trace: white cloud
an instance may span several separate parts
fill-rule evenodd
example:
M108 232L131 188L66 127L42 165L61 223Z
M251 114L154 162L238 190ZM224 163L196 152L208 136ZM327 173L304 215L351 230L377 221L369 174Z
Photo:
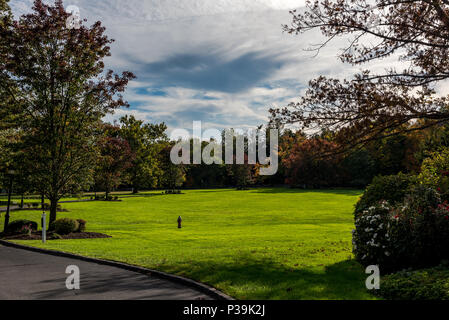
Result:
M304 5L304 0L130 0L103 0L99 1L83 0L66 0L65 5L78 5L82 17L87 17L89 24L100 19L107 28L107 33L116 40L112 47L112 57L107 59L107 66L117 71L130 70L136 73L138 79L130 84L126 97L131 102L132 108L118 111L107 120L115 119L130 112L140 119L151 121L166 121L170 127L181 126L191 127L191 120L202 120L204 127L243 127L259 125L267 121L269 107L283 105L295 100L310 79L322 74L342 77L353 73L354 69L340 63L336 57L336 49L345 46L345 40L340 40L323 49L318 57L312 58L313 53L303 51L311 44L320 43L320 33L314 32L301 36L294 36L283 33L280 25L287 24L292 20L288 10ZM183 80L167 76L166 70L155 72L154 65L181 56L205 58L204 65L196 63L195 68L204 68L205 76L195 78L193 72L174 72L173 75L183 75ZM10 3L16 14L30 11L32 0L15 0ZM208 82L228 85L228 90L219 90L220 85L208 85ZM241 91L228 81L242 83ZM161 91L160 96L147 93L157 89ZM240 64L232 62L245 57Z

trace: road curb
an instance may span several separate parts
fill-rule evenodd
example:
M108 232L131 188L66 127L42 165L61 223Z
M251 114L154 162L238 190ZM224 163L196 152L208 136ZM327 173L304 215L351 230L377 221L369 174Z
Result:
M235 299L208 285L190 279L156 270L114 261L87 257L56 250L50 250L34 247L18 244L0 239L0 245L46 254L56 256L76 259L78 260L95 263L102 265L111 266L143 274L149 275L179 283L198 290L218 300L235 300Z

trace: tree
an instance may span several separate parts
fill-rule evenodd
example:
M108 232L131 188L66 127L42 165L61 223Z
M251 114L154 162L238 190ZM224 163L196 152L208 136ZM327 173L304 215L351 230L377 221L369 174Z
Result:
M128 142L119 136L119 128L109 125L105 125L104 134L97 143L99 154L97 158L97 165L95 171L94 180L96 186L104 189L106 193L106 200L109 200L109 193L123 182L125 178L125 172L132 164L134 156L128 143Z
M229 175L233 183L239 190L243 190L247 188L247 187L255 182L256 170L256 165L248 164L248 156L245 154L244 158L245 162L244 164L232 164L226 165Z
M41 0L35 0L32 12L15 21L11 32L2 28L0 36L9 46L0 46L0 56L7 55L9 60L6 65L2 64L2 85L12 103L1 105L10 114L18 114L13 126L26 133L23 140L23 149L33 167L33 174L50 202L50 223L56 219L57 202L66 193L80 190L90 182L95 160L93 133L103 117L117 108L128 105L121 95L130 79L135 78L131 72L124 72L120 75L114 74L112 70L104 71L104 58L110 56L109 44L113 42L105 34L105 29L99 21L87 28L82 22L79 29L66 27L66 22L70 15L65 11L62 1L58 0L53 6L44 4Z
M449 77L448 67L449 63L449 2L445 0L423 0L417 1L377 0L369 1L363 0L339 1L317 0L307 2L305 13L292 12L294 22L289 26L284 26L284 30L292 34L300 34L317 28L326 38L325 42L311 49L317 51L334 39L340 37L350 37L349 45L340 52L339 57L342 62L354 65L361 65L390 56L399 57L403 70L393 68L381 73L375 73L369 69L361 71L349 79L341 80L322 76L310 81L308 90L298 103L291 103L287 107L270 110L272 121L276 123L300 123L303 129L322 128L337 132L337 141L346 149L365 144L373 140L401 133L420 130L449 121L448 96L437 95L435 85Z
M403 134L400 134L380 140L374 141L367 147L370 149L377 166L377 172L382 175L391 175L396 174L399 172L407 172L405 160L406 160L407 144L408 137Z
M9 0L0 0L0 13L2 17L9 16L10 16L11 13L10 8L8 4ZM4 24L3 23L3 21L0 21L0 23Z
M135 119L135 116L123 116L120 120L121 127L120 134L129 144L131 151L135 156L131 167L127 170L129 178L133 188L133 193L137 193L139 189L156 187L158 179L162 174L160 163L160 155L161 151L168 139L165 133L167 128L164 123L158 124L144 123L143 121Z
M441 151L449 147L449 124L445 124L433 127L421 132L414 134L416 135L415 139L418 140L419 148L416 153L416 157L419 163L420 163L426 158L431 155L435 152Z
M0 13L2 17L9 17L9 19L11 15L11 11L8 2L10 1L8 0L0 0ZM0 23L4 23L2 22L4 21L0 22Z
M8 4L9 0L0 0L0 36L0 60L0 130L9 129L9 122L13 119L13 114L9 112L11 108L6 108L14 102L10 94L15 92L17 88L11 80L8 75L6 68L11 59L9 52L9 46L8 37L3 35L10 35L12 28L12 14Z
M376 164L373 157L369 151L365 148L362 149L354 150L346 155L341 164L345 182L348 186L355 187L364 187L368 185L372 180L376 174Z
M322 154L326 154L330 150L336 147L334 143L318 137L299 141L293 145L288 154L283 158L282 162L285 167L286 177L286 183L295 186L303 186L322 187L337 186L341 184L339 172L341 157L321 157Z
M186 176L186 187L204 188L223 187L226 183L227 174L226 169L226 165L222 164L218 164L214 162L211 164L206 164L202 158L200 164L194 164L194 156L192 151L190 154L190 164L185 166ZM216 142L213 138L209 141L201 141L201 155L206 148ZM195 139L189 139L190 150L193 150ZM210 155L214 157L214 151L215 150L211 149Z
M161 151L163 174L161 178L163 186L172 192L176 189L181 187L186 180L185 169L182 164L177 165L172 163L170 157L171 150L174 144L175 143L171 143L166 145Z
M12 159L11 155L12 151L11 148L12 140L14 136L14 131L12 130L0 130L0 173L6 171L7 168L11 165Z

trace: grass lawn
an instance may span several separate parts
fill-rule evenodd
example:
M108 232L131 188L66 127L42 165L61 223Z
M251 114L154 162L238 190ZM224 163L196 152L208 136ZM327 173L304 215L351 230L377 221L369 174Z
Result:
M20 243L124 262L156 269L184 276L207 283L238 299L375 299L365 290L365 280L367 276L359 265L352 259L351 246L351 231L353 227L353 206L360 195L360 191L342 190L308 191L277 188L244 191L224 190L201 190L187 191L181 195L162 195L158 193L147 193L139 197L125 197L122 202L87 202L62 204L69 212L58 213L58 217L82 218L87 221L87 231L100 232L112 235L111 239L53 240L44 245L37 241L17 241ZM40 211L12 212L11 220L25 218L40 222ZM177 229L177 218L180 214L183 219L183 229ZM0 224L3 230L4 212Z

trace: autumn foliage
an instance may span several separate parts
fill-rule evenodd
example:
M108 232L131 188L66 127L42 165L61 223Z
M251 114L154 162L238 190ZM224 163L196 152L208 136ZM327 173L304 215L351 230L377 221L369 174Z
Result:
M287 107L271 109L272 122L286 124L297 123L304 129L327 130L335 132L340 152L392 135L420 130L446 123L449 119L448 96L438 93L436 89L438 84L449 77L448 67L449 63L449 1L407 1L385 0L367 1L363 0L339 1L316 0L307 2L306 9L300 12L292 11L292 23L283 27L286 32L299 35L312 30L320 30L325 40L319 45L309 48L318 51L335 39L342 37L348 40L348 46L337 52L341 62L354 66L367 67L351 77L342 79L320 76L310 81L308 89L298 103L290 103ZM387 57L397 59L397 67L388 69L383 72L375 72L368 63L378 61Z

